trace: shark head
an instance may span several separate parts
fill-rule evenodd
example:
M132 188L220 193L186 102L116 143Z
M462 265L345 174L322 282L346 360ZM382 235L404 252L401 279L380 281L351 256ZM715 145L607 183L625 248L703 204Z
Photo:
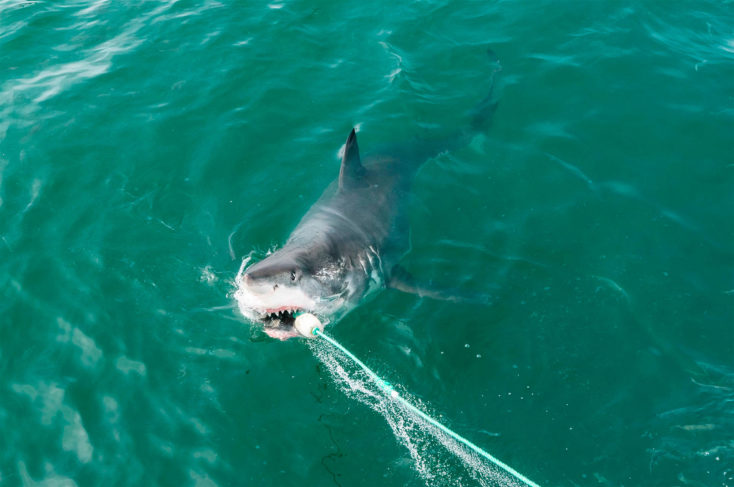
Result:
M377 252L372 245L372 234L384 231L384 225L377 223L379 211L370 207L371 202L385 200L374 196L367 181L367 170L361 165L355 133L353 129L346 142L336 191L333 195L328 188L321 200L315 204L291 234L284 247L249 267L244 263L237 279L238 290L235 295L242 313L250 320L263 323L265 332L271 337L283 340L299 335L294 326L296 313L306 312L316 315L323 324L339 319L371 288L369 284L380 282L371 276L380 260Z
M299 335L294 326L296 313L307 312L317 315L323 323L327 323L342 306L349 291L345 287L341 269L337 263L322 259L317 259L318 263L313 262L313 256L300 249L289 249L285 248L273 253L264 259L244 269L237 280L238 288L235 295L242 313L251 320L263 324L265 332L271 337L283 340Z

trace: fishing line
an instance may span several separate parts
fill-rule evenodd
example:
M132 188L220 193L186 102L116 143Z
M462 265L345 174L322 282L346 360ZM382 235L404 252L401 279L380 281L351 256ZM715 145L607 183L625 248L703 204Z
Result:
M389 397L399 402L409 410L417 415L429 424L437 428L448 435L455 440L463 444L477 454L491 462L494 465L530 487L540 487L539 485L470 441L442 424L413 405L404 398L395 390L391 384L381 378L365 364L353 354L333 338L323 333L322 329L318 326L314 326L310 331L312 335L322 338L343 353L368 374L368 375Z

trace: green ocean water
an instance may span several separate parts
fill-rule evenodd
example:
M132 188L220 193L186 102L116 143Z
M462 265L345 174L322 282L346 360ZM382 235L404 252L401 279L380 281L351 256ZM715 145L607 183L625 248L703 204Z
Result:
M234 297L235 277L244 258L258 259L280 244L339 171L338 152L352 126L358 127L361 152L410 142L425 132L454 134L489 87L490 49L500 62L496 93L499 103L490 128L464 147L426 162L415 181L410 209L412 247L402 264L421 280L496 297L495 306L435 301L387 289L326 330L422 408L544 486L734 486L734 27L734 3L717 1L357 2L189 2L0 1L0 485L334 486L513 485L384 401L363 391L356 369L322 344L271 340L239 314Z

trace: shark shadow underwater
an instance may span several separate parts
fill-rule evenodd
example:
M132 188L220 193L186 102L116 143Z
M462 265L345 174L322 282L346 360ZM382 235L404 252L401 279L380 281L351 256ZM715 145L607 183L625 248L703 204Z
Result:
M236 281L238 288L235 294L240 310L249 319L262 324L267 335L283 340L300 335L294 327L295 313L306 312L316 315L324 325L338 321L359 303L379 289L387 287L436 299L463 300L458 296L417 284L410 274L398 264L410 247L410 235L407 215L408 197L413 179L423 163L440 154L465 146L473 136L486 130L497 105L493 95L496 74L500 69L495 57L488 79L488 93L467 116L466 127L447 137L426 138L383 153L369 154L361 158L356 133L353 128L346 141L338 177L303 217L282 248L239 272Z

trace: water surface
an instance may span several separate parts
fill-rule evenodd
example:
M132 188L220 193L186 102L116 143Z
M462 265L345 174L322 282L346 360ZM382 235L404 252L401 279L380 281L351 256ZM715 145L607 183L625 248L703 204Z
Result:
M720 486L734 485L734 160L731 147L734 122L734 16L729 2L445 2L196 2L24 1L0 1L0 470L2 485L334 485L349 486L492 485L503 480L479 480L452 452L417 429L419 460L395 433L388 419L333 375L338 367L299 340L272 342L234 309L234 278L243 257L259 258L279 244L338 172L337 153L352 126L359 126L361 151L407 141L427 130L452 134L486 90L488 47L501 60L500 104L489 130L467 146L425 163L416 181L411 206L412 248L402 264L421 279L497 296L493 307L428 300L387 290L331 328L330 333L425 408L541 485Z

